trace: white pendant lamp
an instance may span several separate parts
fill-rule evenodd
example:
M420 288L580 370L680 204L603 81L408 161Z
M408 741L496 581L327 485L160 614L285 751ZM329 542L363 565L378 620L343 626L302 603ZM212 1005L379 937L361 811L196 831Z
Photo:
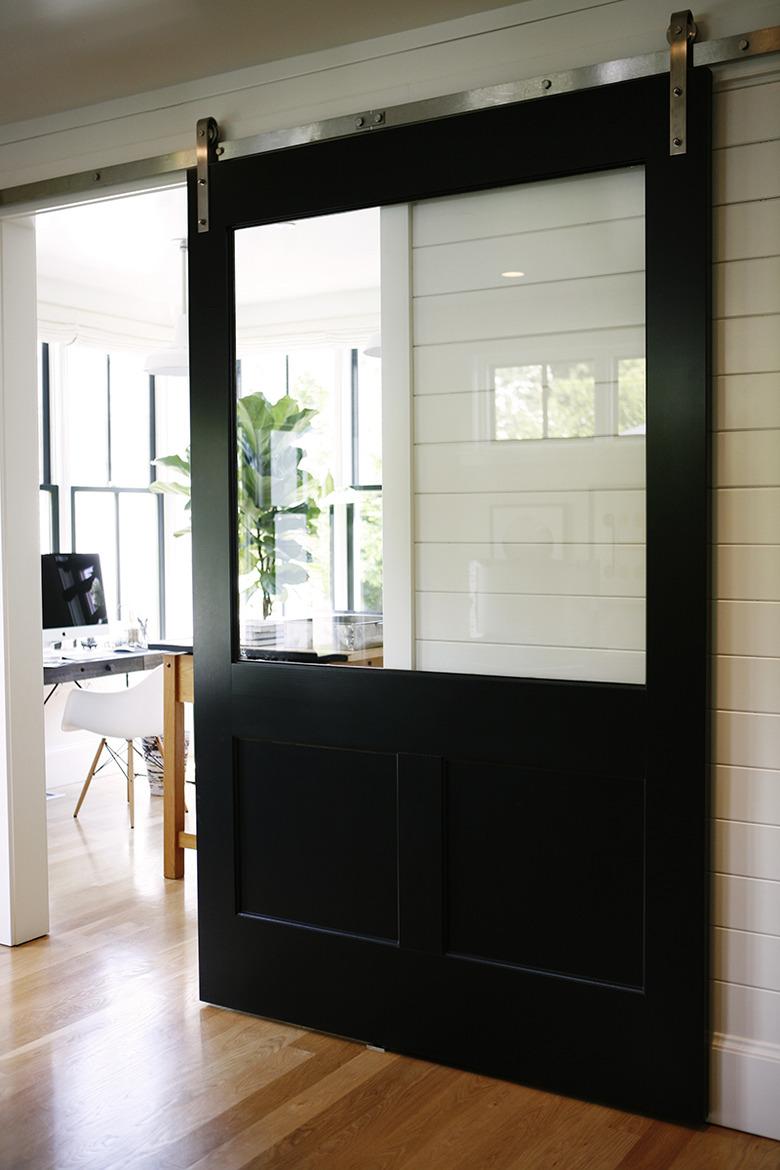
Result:
M159 376L189 376L187 293L187 239L178 239L181 255L181 307L175 319L173 344L159 349L149 354L145 363L145 370L147 374Z
M363 354L368 357L378 358L381 357L381 333L374 333L369 338L366 345L363 350Z

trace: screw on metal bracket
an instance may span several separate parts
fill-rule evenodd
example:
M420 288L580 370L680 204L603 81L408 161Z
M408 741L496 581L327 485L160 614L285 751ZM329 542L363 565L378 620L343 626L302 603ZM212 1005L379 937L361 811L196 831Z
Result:
M196 186L197 214L198 233L208 232L209 227L209 167L216 159L219 128L216 119L210 117L198 120L196 128L196 160L197 182Z
M743 38L739 42L738 48L742 51L746 51L750 47L750 43L748 39Z
M687 105L686 92L687 74L692 65L692 52L691 47L696 38L697 28L690 10L672 13L667 35L667 39L670 45L670 108L669 113L670 155L685 154L687 149L686 137L687 131Z

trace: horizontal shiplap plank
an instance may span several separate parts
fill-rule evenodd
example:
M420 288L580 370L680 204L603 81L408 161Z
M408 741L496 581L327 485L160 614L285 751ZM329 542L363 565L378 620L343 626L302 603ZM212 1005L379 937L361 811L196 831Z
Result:
M780 827L732 821L715 821L713 827L713 846L712 867L715 872L757 878L780 883ZM780 889L776 894L780 898Z
M714 95L713 128L714 138L713 145L718 148L754 142L760 142L780 137L780 82L774 81L758 85L726 90Z
M780 886L774 882L731 875L714 874L713 879L713 899L712 922L716 925L780 936Z
M751 431L717 432L713 437L713 449L714 463L713 468L714 486L721 487L780 486L780 429Z
M713 759L714 763L773 770L780 770L780 715L763 713L724 711L715 712ZM780 850L777 861L780 866Z
M466 494L459 492L417 495L415 502L415 540L422 542L482 542L486 539L501 543L576 543L643 544L645 537L645 499L643 490L630 491L519 492Z
M733 146L714 152L713 164L714 192L712 202L716 205L764 199L780 195L780 139L747 145Z
M729 544L780 544L780 488L738 488L713 491L713 534L716 541Z
M609 378L615 361L621 358L636 358L644 356L645 348L644 327L635 326L616 329L601 329L589 332L549 333L542 336L510 337L423 347L414 349L414 391L416 396L469 391L485 391L494 389L495 369L558 362L590 363L598 379Z
M475 644L438 641L433 642L417 641L416 664L419 670L518 677L548 678L640 684L645 682L645 659L641 652L557 647Z
M713 932L713 977L724 982L771 990L780 992L780 938L760 934L715 928Z
M780 255L762 258L737 260L714 265L713 310L715 318L780 313Z
M417 446L415 450L415 482L418 492L504 492L558 490L638 489L644 486L645 464L645 445L642 437L607 438L480 443L443 443Z
M780 314L760 317L730 318L715 321L713 325L714 342L715 374L720 375L736 373L771 372L780 370Z
M770 1045L780 1045L780 993L771 990L715 980L712 985L712 1026L714 1031Z
M421 591L443 591L471 593L564 594L606 596L643 596L645 589L645 566L644 547L635 545L593 544L573 544L433 543L418 545L416 551L417 589Z
M413 207L413 242L416 247L447 242L555 228L560 226L640 215L644 214L644 173L641 167L621 171L550 180L475 194L423 201Z
M713 680L713 706L717 709L776 714L780 714L780 658L721 656L714 659Z
M717 765L714 770L713 815L719 820L727 821L733 820L780 826L780 771L774 771L723 765Z
M640 325L644 320L644 272L523 286L522 282L510 287L440 295L415 299L413 309L415 346L438 345L472 339L476 340Z
M413 295L422 296L498 287L513 283L502 276L505 271L521 271L523 285L639 270L644 269L644 218L563 227L550 231L494 236L488 239L468 240L415 249L413 257Z
M715 378L715 388L713 424L715 430L731 430L780 428L780 373L765 373L723 376Z
M729 655L780 658L780 602L721 601L715 604L714 652L719 655Z
M713 224L713 257L715 261L739 260L754 257L772 256L780 254L780 197L756 202L721 206L715 209Z
M721 545L715 549L713 595L720 599L760 600L780 601L780 545Z
M420 443L490 441L496 437L496 391L489 390L480 392L465 392L449 394L428 394L416 397L414 401L415 422L414 426L415 442ZM617 394L616 384L607 382L594 384L595 417L600 418L599 401L606 401L607 409L602 413L605 420L609 418L609 396ZM611 433L606 420L597 432L600 438ZM566 434L559 425L558 434ZM538 421L541 431L541 409ZM597 435L594 422L593 436Z
M717 980L713 984L712 1009L713 1030L734 1036L757 1040L765 1044L780 1044L780 993L774 991L742 986Z
M486 441L495 438L495 392L491 390L476 392L466 392L446 394L432 394L417 396L414 401L414 435L416 443Z
M443 592L417 592L416 597L416 630L420 640L456 641L632 650L644 650L645 624L645 601L635 598L604 598L526 595L490 594L471 595Z

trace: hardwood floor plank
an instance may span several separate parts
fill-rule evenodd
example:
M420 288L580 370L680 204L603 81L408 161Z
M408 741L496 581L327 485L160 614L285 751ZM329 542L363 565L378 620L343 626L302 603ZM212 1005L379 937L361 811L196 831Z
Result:
M433 1167L445 1167L449 1170L461 1167L495 1168L501 1159L513 1156L531 1140L547 1122L556 1098L526 1087L486 1079L486 1091L479 1094L471 1104L449 1118L449 1124L399 1164L399 1170L429 1170Z
M704 1128L693 1135L690 1141L680 1153L669 1165L669 1170L780 1170L780 1143L740 1132L712 1126Z
M590 1170L597 1165L599 1170L615 1170L622 1159L637 1143L637 1135L621 1126L612 1124L616 1112L576 1100L563 1105L556 1122L549 1125L531 1142L527 1145L520 1155L507 1163L507 1170L544 1170L559 1165L567 1170Z
M653 1121L649 1123L646 1131L635 1145L617 1166L615 1170L668 1170L674 1160L690 1142L696 1131L686 1127Z
M144 1146L126 1165L134 1170L186 1170L294 1096L298 1095L353 1058L362 1048L351 1042L310 1034L301 1042L292 1043L291 1049L303 1053L303 1061L268 1084L242 1097L238 1102L214 1116L202 1119L189 1130L174 1137L167 1136L164 1142L155 1146L147 1135Z
M363 1049L349 1061L302 1092L291 1097L266 1116L255 1121L234 1137L194 1163L188 1170L244 1170L257 1156L271 1150L308 1121L333 1107L354 1088L367 1082L381 1081L389 1066L398 1063L398 1059L379 1052Z
M387 1170L398 1165L406 1150L420 1143L428 1133L435 1132L446 1123L449 1115L449 1099L458 1084L464 1092L470 1079L467 1074L425 1063L404 1060L403 1074L391 1085L377 1086L382 1091L369 1095L354 1094L341 1111L341 1118L328 1118L326 1124L330 1134L316 1144L308 1156L301 1157L299 1149L291 1161L281 1163L303 1170L330 1165L343 1170L363 1170L368 1163ZM255 1170L265 1164L258 1160L250 1163L248 1169Z
M265 1155L253 1155L241 1170L260 1166L265 1170L301 1170L308 1166L337 1165L342 1150L367 1127L371 1127L375 1118L401 1099L412 1086L435 1076L435 1067L395 1056L390 1066L366 1083L355 1088L324 1114L315 1118L291 1132Z

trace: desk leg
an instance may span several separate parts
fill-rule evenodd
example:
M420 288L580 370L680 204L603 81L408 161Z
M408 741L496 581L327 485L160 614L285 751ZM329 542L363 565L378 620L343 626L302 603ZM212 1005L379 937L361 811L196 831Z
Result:
M178 659L174 656L166 657L164 683L164 872L165 878L180 879L184 876L184 850L180 844L180 834L184 829L184 707L178 698Z

